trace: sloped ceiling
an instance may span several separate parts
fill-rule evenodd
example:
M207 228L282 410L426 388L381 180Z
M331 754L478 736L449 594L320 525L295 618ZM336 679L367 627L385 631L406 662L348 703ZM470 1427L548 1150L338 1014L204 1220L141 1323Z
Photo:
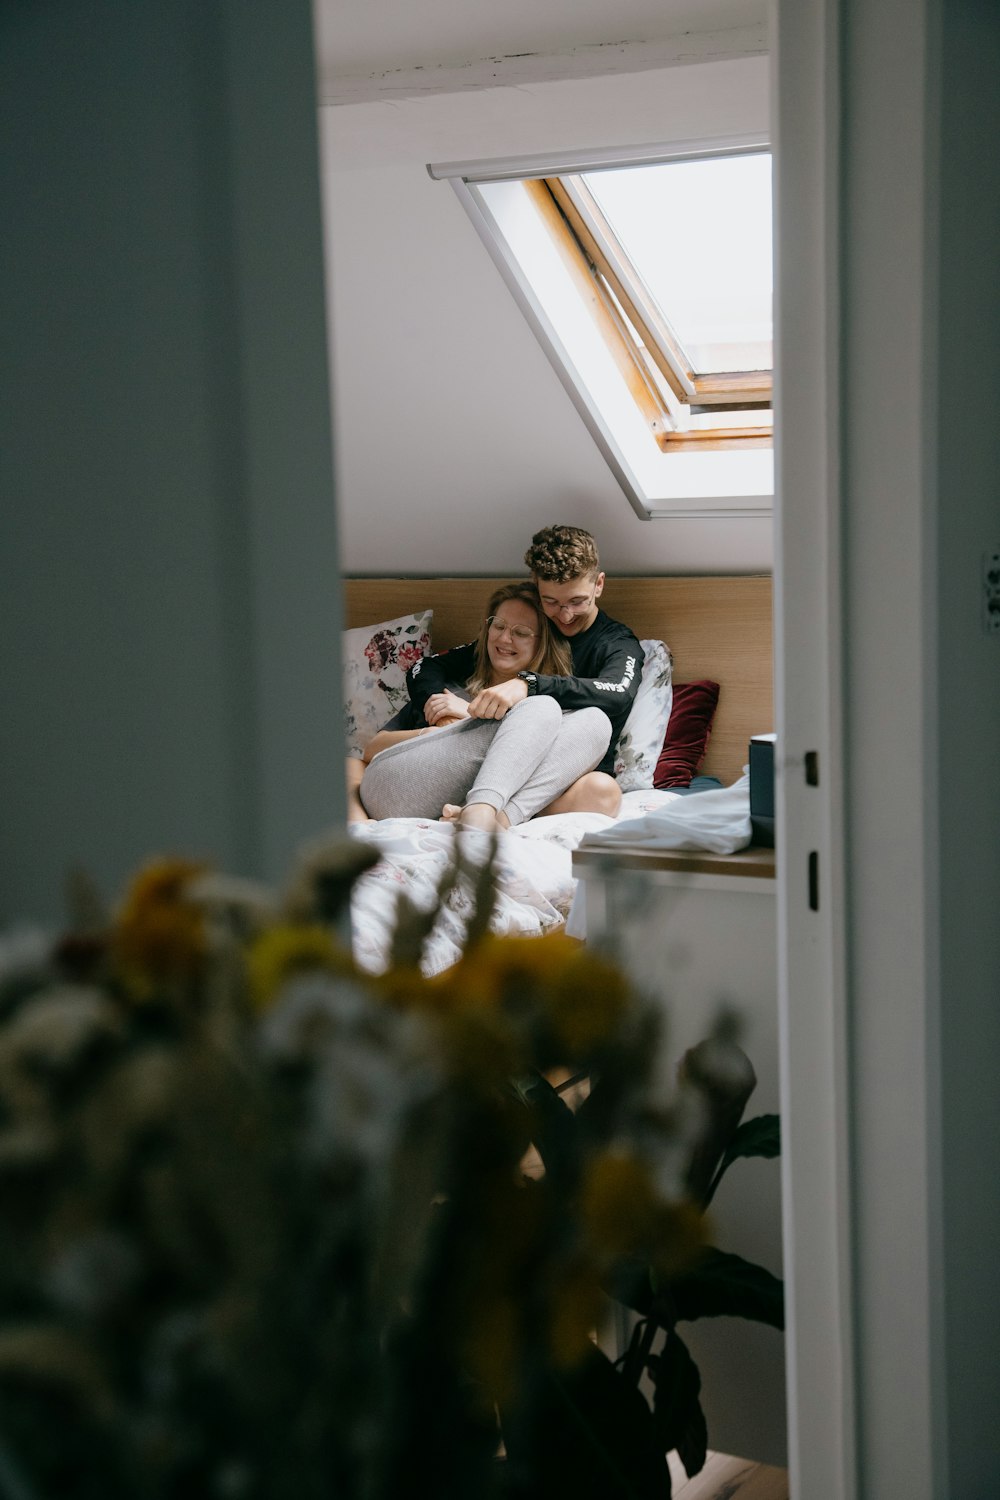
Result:
M427 162L598 145L623 144L768 129L767 0L511 0L503 6L465 0L315 0L321 112L341 551L344 571L354 574L519 574L526 539L541 525L568 519L599 536L604 562L616 574L768 571L773 556L770 518L641 520L635 515L452 193L426 175ZM488 348L489 360L472 359L474 347ZM385 353L391 351L392 377L387 384Z
M559 78L658 67L668 63L740 55L764 49L768 0L544 0L506 0L502 6L487 0L314 0L320 97L324 103L345 103Z

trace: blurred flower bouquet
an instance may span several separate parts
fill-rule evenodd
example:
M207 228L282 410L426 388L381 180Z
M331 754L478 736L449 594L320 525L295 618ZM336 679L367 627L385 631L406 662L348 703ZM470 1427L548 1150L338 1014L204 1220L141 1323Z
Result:
M173 860L142 870L112 917L80 898L72 930L54 943L26 932L0 940L0 1492L11 1499L397 1500L412 1492L436 1497L663 1496L671 1492L664 1451L677 1445L692 1473L705 1456L696 1381L675 1346L677 1317L697 1316L698 1287L729 1290L709 1311L742 1312L732 1286L753 1281L754 1316L780 1321L780 1285L740 1263L735 1283L704 1248L701 1208L740 1121L730 1088L724 1111L694 1111L698 1078L679 1096L659 1074L659 1007L633 992L614 968L567 938L491 938L489 870L456 864L447 881L465 884L474 915L463 962L433 980L420 977L419 954L433 917L401 903L392 968L378 979L356 971L336 934L353 878L375 857L355 840L311 849L283 896ZM593 1342L609 1289L640 1313L632 1348L616 1365ZM559 1079L598 1081L573 1113ZM652 1406L637 1386L643 1374L655 1383ZM722 1138L705 1126L729 1119Z

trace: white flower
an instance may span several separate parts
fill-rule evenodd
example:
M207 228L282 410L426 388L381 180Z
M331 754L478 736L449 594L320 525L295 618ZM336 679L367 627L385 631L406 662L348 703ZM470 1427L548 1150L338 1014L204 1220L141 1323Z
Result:
M67 984L56 985L35 995L19 1007L6 1023L0 1036L0 1077L6 1072L15 1059L29 1059L60 1071L72 1065L88 1045L98 1036L112 1034L121 1029L121 1021L107 997L95 987Z
M11 985L43 978L48 969L53 943L52 935L39 927L24 925L10 928L0 935L0 991Z
M46 1289L54 1302L67 1311L89 1318L107 1312L126 1297L134 1285L140 1270L140 1260L135 1248L122 1236L110 1230L96 1230L67 1245L50 1266L45 1279Z

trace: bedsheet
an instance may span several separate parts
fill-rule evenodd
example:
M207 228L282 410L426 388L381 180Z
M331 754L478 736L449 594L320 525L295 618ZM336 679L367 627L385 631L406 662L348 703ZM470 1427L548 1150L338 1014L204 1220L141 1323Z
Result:
M454 824L416 818L398 818L351 826L351 834L373 845L381 855L379 863L357 880L352 896L351 919L354 956L360 967L377 974L386 969L400 892L426 910L434 904L439 883L452 860L458 832ZM572 874L572 851L586 835L613 827L616 820L597 813L579 813L537 818L499 835L496 858L497 900L491 926L499 934L540 935L560 929L566 921L576 884ZM428 976L447 968L460 957L470 909L469 893L457 888L443 905L426 946L421 966ZM638 817L677 798L672 792L635 792L625 793L619 819ZM463 831L464 853L475 862L486 858L490 841L486 835Z

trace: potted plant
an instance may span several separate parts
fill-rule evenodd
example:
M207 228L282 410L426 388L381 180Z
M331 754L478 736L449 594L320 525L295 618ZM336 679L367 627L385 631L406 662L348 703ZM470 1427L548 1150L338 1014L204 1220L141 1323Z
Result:
M411 1491L437 1496L670 1495L665 1451L676 1446L691 1473L705 1453L695 1372L676 1331L686 1317L736 1312L780 1324L780 1284L707 1246L703 1211L729 1159L776 1146L774 1122L739 1127L731 1044L722 1036L689 1058L686 1079L668 1099L660 1069L660 1006L634 990L615 967L567 938L493 938L489 863L457 859L442 900L460 890L471 917L464 959L434 980L421 976L419 956L432 916L402 905L390 971L375 977L358 972L336 936L353 877L373 856L360 843L332 841L312 849L280 896L173 859L143 869L110 915L83 900L66 935L10 934L0 947L0 1490L20 1497L245 1497L249 1500L392 1500ZM602 1353L591 1337L609 1291L638 1312L635 1336L619 1362ZM559 1074L590 1079L589 1098L574 1113L553 1081ZM544 1169L532 1178L522 1168L533 1147Z

